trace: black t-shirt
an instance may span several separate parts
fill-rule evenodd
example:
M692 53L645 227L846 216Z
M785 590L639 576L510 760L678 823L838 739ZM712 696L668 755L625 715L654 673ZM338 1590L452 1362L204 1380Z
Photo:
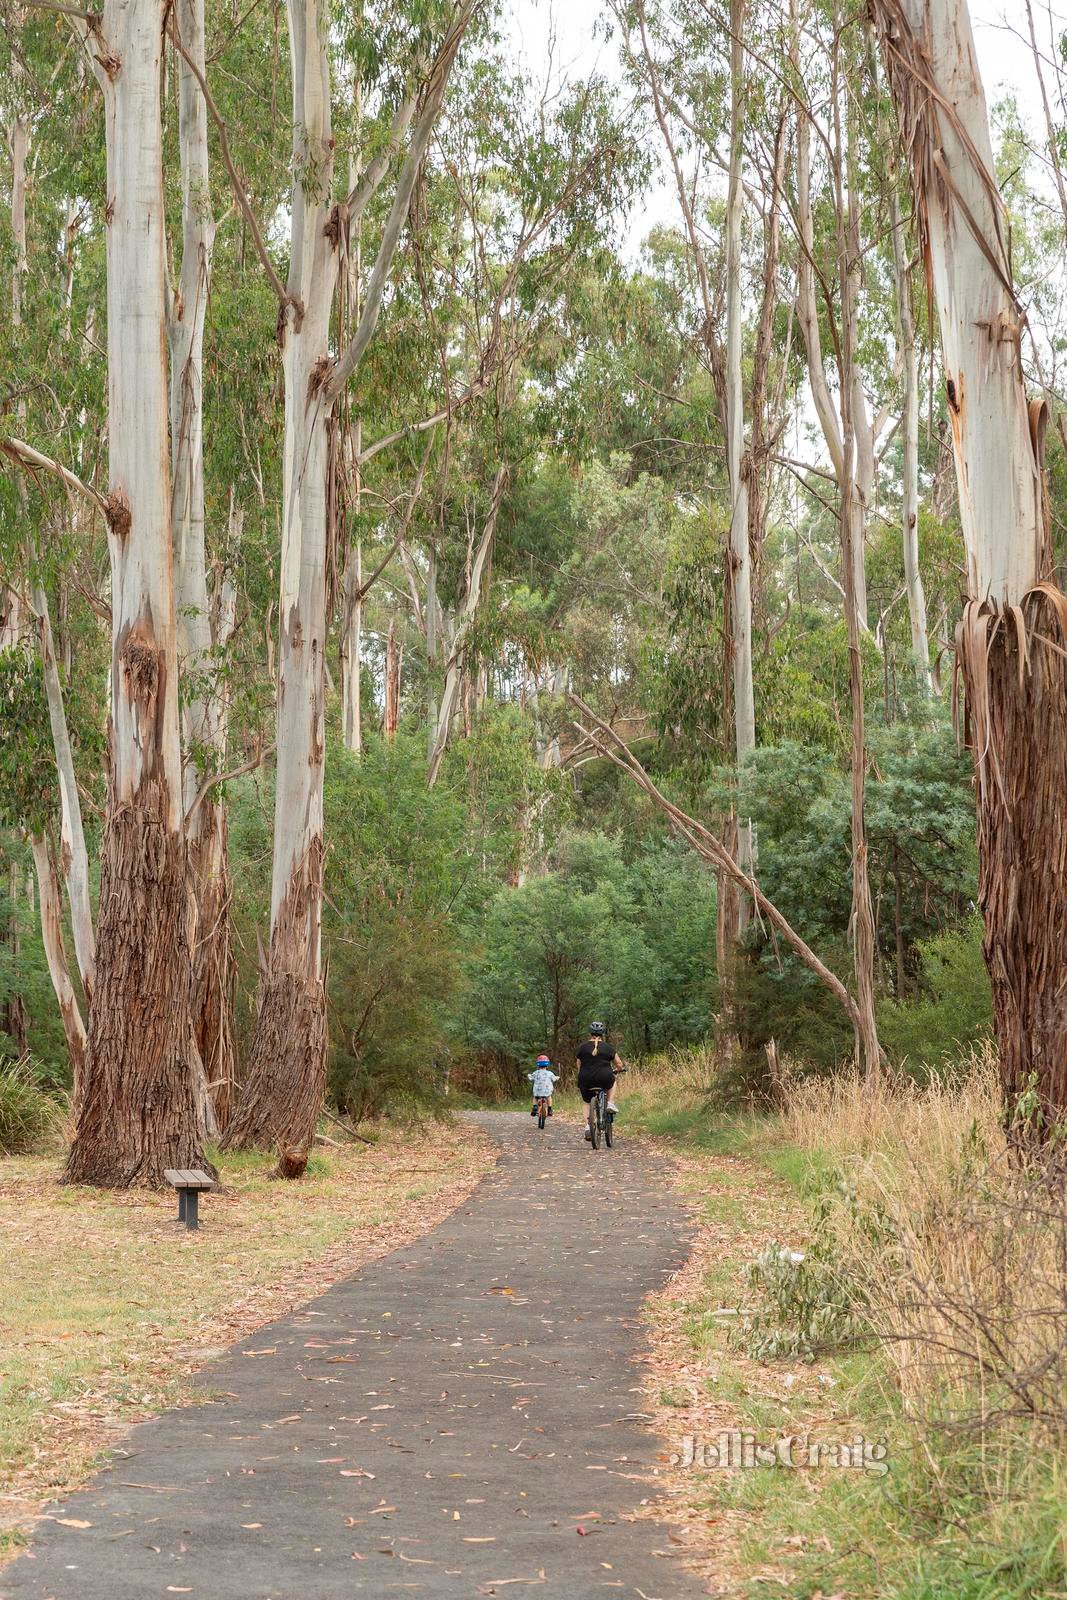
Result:
M576 1053L579 1065L579 1073L596 1071L602 1069L613 1072L617 1052L613 1046L606 1041L602 1040L587 1040L578 1046Z

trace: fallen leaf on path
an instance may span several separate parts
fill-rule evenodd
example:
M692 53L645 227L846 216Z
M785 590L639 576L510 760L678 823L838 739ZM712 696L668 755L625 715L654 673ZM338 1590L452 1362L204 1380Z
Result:
M60 1525L77 1529L87 1529L94 1525L89 1521L76 1518L54 1518L55 1522Z

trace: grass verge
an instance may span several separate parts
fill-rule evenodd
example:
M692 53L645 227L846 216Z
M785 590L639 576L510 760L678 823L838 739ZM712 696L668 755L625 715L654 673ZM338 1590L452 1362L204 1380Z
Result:
M951 1082L922 1090L902 1083L872 1089L849 1080L795 1085L788 1110L776 1116L722 1120L707 1114L707 1085L675 1063L634 1077L627 1093L626 1122L662 1139L674 1155L679 1181L703 1226L689 1265L651 1306L648 1404L668 1445L659 1467L662 1492L647 1508L678 1526L676 1555L704 1573L709 1593L763 1600L772 1595L823 1600L1047 1600L1067 1595L1067 1473L1063 1411L1067 1285L1064 1280L1062 1205L1019 1185L998 1160L997 1095L987 1061ZM717 1448L724 1432L770 1447L790 1435L828 1447L819 1465L805 1463L806 1445L795 1447L793 1469L777 1463L730 1470L687 1463L693 1440Z
M178 1227L174 1197L140 1192L112 1193L58 1184L54 1159L16 1158L0 1162L0 1253L5 1286L0 1307L0 1561L19 1547L22 1531L43 1503L79 1485L126 1427L191 1397L198 1370L211 1356L360 1267L419 1236L461 1203L494 1159L490 1143L470 1127L437 1123L427 1133L391 1127L372 1144L351 1144L313 1156L306 1179L292 1185L269 1180L270 1158L237 1154L216 1157L224 1187L203 1199L199 1232Z

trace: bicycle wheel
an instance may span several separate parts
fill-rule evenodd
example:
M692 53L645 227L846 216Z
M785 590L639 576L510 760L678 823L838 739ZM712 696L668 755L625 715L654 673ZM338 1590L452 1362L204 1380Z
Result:
M613 1133L614 1113L605 1107L604 1118L604 1139L607 1148L612 1148L613 1144Z
M538 1126L540 1130L544 1130L547 1118L546 1101L542 1098L539 1102Z
M589 1115L590 1143L591 1149L596 1150L599 1146L600 1139L599 1094L594 1094L589 1103Z

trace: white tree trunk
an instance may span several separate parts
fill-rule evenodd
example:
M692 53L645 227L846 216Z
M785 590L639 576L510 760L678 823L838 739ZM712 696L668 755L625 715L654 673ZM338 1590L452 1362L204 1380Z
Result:
M980 903L985 921L984 951L991 981L994 1024L1008 1138L1016 1147L1041 1146L1055 1139L1067 1116L1067 1015L1063 1003L1063 974L1067 967L1067 841L1062 816L1067 771L1067 598L1054 579L1044 500L1043 441L1046 407L1027 402L1021 348L1023 314L1014 293L1006 212L996 182L987 113L966 0L875 0L885 62L913 172L921 228L941 329L947 395L968 571L968 602L957 631L957 657L965 685L969 737L976 763Z
M270 939L260 989L248 1080L227 1136L230 1143L279 1146L281 1170L295 1177L305 1167L325 1084L326 1020L321 951L323 844L324 709L326 624L328 415L325 381L330 368L330 319L339 261L339 219L332 212L333 149L330 78L325 19L318 0L288 0L293 95L293 172L290 268L281 331L285 405L275 807Z
M189 812L207 769L222 766L227 736L226 694L217 686L213 648L223 642L215 635L208 578L203 447L203 342L216 227L211 211L207 109L195 72L183 55L177 57L182 206L181 275L167 315L170 350L170 427L173 467L172 518L179 657L183 674L194 687L183 708L184 804ZM232 896L228 866L225 806L211 793L192 812L187 828L190 876L197 914L194 950L191 1021L197 1052L218 1122L225 1126L236 1075L236 1050L232 1010L235 964L232 952L229 908ZM176 20L182 44L201 74L205 71L204 0L176 0Z
M86 999L91 1001L95 975L95 939L90 892L88 855L71 745L64 707L62 687L52 631L47 593L41 584L35 583L32 590L32 600L36 614L40 656L59 784L61 817L61 866L69 901L76 960Z
M925 195L924 217L934 297L941 329L949 415L955 448L960 515L968 561L968 593L972 598L1017 603L1044 571L1045 535L1041 476L1035 459L1020 354L1021 316L1012 285L1007 216L997 188L986 101L978 66L966 0L901 0L901 10L925 52L925 62L953 114L923 96L921 111L929 143L931 169ZM903 116L918 108L918 92L913 88ZM957 201L942 173L950 174ZM893 88L900 95L900 70Z
M447 747L453 719L459 706L462 683L465 648L481 596L482 583L508 474L506 467L500 466L496 473L489 510L481 539L474 557L466 591L457 621L446 671L445 680L436 720L436 727L427 776L428 787L433 787L436 783Z
M67 1168L70 1179L111 1185L162 1184L164 1168L202 1166L201 1132L188 1057L191 945L183 825L176 630L172 559L165 309L165 249L162 168L161 82L164 0L106 0L100 25L85 32L105 107L107 320L110 477L108 512L113 624L112 637L109 802L103 850L95 984L83 1091Z
M913 658L920 686L928 692L932 689L925 596L919 561L918 518L919 506L918 464L919 444L919 375L918 350L906 240L898 196L894 187L891 202L891 224L893 240L895 284L901 346L903 391L902 420L903 444L902 521L903 552Z
M819 304L816 292L814 218L811 195L811 138L807 109L802 107L797 114L797 206L800 243L797 271L797 314L804 340L810 388L834 475L840 487L847 473L852 494L863 502L863 518L873 490L874 472L874 446L862 386L857 373L850 387L855 463L848 469L840 414L827 378L819 322ZM862 630L868 632L864 544L861 539L852 550L852 583Z
M171 361L170 386L170 429L173 476L171 511L179 652L183 669L196 687L183 713L186 748L201 747L213 755L220 754L217 697L210 692L212 633L206 557L203 444L203 342L215 231L211 215L207 112L202 93L190 65L178 55L179 101L179 144L182 198L182 243L180 277L169 311L168 327ZM204 0L176 0L176 17L183 46L203 73L205 52ZM191 805L204 775L194 756L186 760L184 789L186 809Z
M342 685L344 741L347 748L357 754L362 752L361 682L362 656L363 608L362 583L362 540L358 537L349 553L345 574L345 592L344 596L345 622L342 656Z
M749 537L749 474L752 463L744 457L744 393L742 367L743 308L741 278L741 254L743 214L742 160L744 127L743 34L746 0L731 0L731 138L726 232L727 325L726 384L727 457L731 502L730 553L731 646L732 650L735 758L739 768L755 746L755 732L752 646L751 555ZM754 855L752 825L746 818L738 818L738 861L746 872L752 869ZM748 901L738 901L738 934L743 933L749 910Z
M58 875L47 840L43 835L34 835L30 840L37 878L42 938L51 979L59 1004L72 1074L72 1106L76 1115L82 1090L87 1037L77 998L71 981L63 928L63 904Z

